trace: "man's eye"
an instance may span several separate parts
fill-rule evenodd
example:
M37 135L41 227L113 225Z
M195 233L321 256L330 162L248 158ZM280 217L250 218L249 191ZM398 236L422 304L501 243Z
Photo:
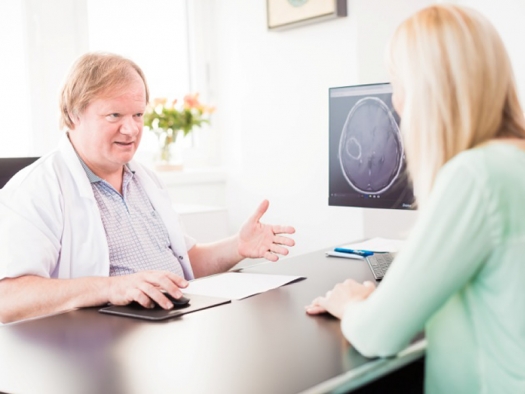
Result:
M117 113L111 113L113 114L109 114L107 117L110 119L116 119L120 117L121 116Z
M134 117L139 117L137 118L143 117L143 113L138 113L134 115L136 116Z

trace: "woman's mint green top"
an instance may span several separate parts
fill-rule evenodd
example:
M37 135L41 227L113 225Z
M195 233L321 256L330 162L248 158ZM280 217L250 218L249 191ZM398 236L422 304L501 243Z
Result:
M425 328L427 342L425 388L426 393L525 393L525 152L512 145L498 142L461 153L447 163L438 174L432 193L403 249L397 256L379 287L368 299L347 309L342 320L342 332L354 347L366 356L389 356L402 350L416 333Z

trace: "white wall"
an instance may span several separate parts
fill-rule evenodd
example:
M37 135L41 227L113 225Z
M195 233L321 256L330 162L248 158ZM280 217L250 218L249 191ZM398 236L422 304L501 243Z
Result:
M522 20L525 13L525 2L521 0L506 0L502 2L496 2L492 0L458 0L453 3L471 7L478 10L492 22L503 39L512 61L519 93L522 103L525 98L525 52L523 48L523 37L525 37L525 25ZM376 236L405 237L417 218L417 212L409 212L391 211L385 214L384 210L364 210L364 233L365 237ZM382 10L394 13L393 7L399 7L401 3L375 0L375 7L368 2L365 6L367 15L363 14L360 20L363 25L360 31L374 29L377 23L369 23L370 20L378 20L377 15L373 16L374 11ZM371 58L360 56L360 63L366 68L379 64ZM393 19L387 18L380 23L392 24ZM373 53L375 48L380 44L380 40L376 40L375 45L370 47ZM411 7L406 3L404 8L407 10ZM378 74L377 70L370 72L374 75Z
M2 127L0 131L0 157L7 157L26 156L31 154L32 142L28 141L30 137L30 105L28 97L28 83L26 75L27 60L25 54L25 22L23 4L22 0L0 1L0 38L10 38L8 39L0 39L0 52L4 60L2 64L2 72L0 72L0 116L2 120Z
M403 19L417 9L433 2L429 0L348 0L349 17L278 32L269 32L266 28L266 1L227 0L191 0L191 11L203 15L193 28L209 27L209 42L197 36L197 50L193 55L202 84L193 81L196 90L203 92L218 108L214 118L211 142L221 144L222 156L213 158L213 163L224 164L229 172L227 206L231 214L231 231L236 230L263 198L270 198L271 209L264 219L268 222L293 224L297 229L295 255L367 235L363 222L381 225L379 218L390 222L389 231L404 227L405 218L383 211L370 220L373 211L348 208L328 207L328 119L327 88L334 86L384 81L388 78L383 65L384 47L395 26ZM1 18L17 17L25 21L11 35L23 30L27 49L24 60L4 63L6 75L20 82L12 97L24 110L19 114L6 103L0 109L4 119L15 119L13 132L21 132L28 127L27 114L31 112L37 133L26 142L35 148L25 154L41 154L54 147L59 136L56 128L57 120L56 91L71 61L88 49L87 20L87 0L18 0L2 7ZM506 0L500 3L489 0L458 0L457 3L475 7L491 19L503 37L514 65L521 97L525 99L525 52L523 48L525 4L522 0ZM7 44L1 48L8 58L20 59L23 49ZM25 90L32 90L31 102L24 104L19 98ZM28 75L26 84L21 74ZM12 145L4 139L0 143Z
M212 84L218 110L213 124L222 137L223 161L228 166L229 176L227 205L231 215L232 230L237 228L263 198L269 198L271 203L269 212L264 219L268 222L294 225L297 229L295 255L363 237L363 213L361 209L328 206L328 87L361 83L385 81L387 77L383 62L385 45L394 28L403 19L417 9L432 2L420 0L390 1L384 0L348 1L349 17L278 32L269 32L266 27L266 9L264 1L211 0L207 3L213 8L214 20L213 32Z
M0 85L2 89L0 104L0 115L3 120L0 147L0 156L39 156L54 148L60 136L58 129L58 89L72 60L87 50L87 37L85 0L55 0L47 2L39 0L12 0L2 2L0 6L0 50L3 57Z
M55 148L61 136L58 126L58 118L59 114L58 101L59 89L73 60L88 50L87 21L87 13L86 0L55 0L48 2L37 0L24 0L24 7L26 27L28 75L30 93L32 129L33 154L39 156Z

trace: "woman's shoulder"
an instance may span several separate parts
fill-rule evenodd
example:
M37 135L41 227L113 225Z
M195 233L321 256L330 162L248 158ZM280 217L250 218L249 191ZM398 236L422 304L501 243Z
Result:
M525 151L514 144L502 142L490 143L461 152L449 161L444 167L444 169L453 172L463 169L468 171L472 174L482 177L487 177L500 176L504 174L508 175L525 173Z
M485 194L485 203L499 207L508 206L515 210L517 206L523 206L522 202L525 196L525 152L516 145L498 142L488 144L462 152L447 163L440 175L444 178L448 178L450 182L460 188L468 188L471 194Z
M459 194L461 189L468 191L470 195L485 195L486 202L491 201L496 202L509 199L511 195L518 199L525 198L525 159L525 152L513 145L497 143L499 144L487 144L461 152L445 164L440 171L436 180L436 188L447 189L453 188Z

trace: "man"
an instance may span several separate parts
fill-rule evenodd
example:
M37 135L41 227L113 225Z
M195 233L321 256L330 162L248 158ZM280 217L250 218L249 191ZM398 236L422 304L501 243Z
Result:
M280 234L290 234L295 231L292 227L261 224L259 220L268 208L268 202L264 201L236 235L216 243L200 245L183 233L178 216L172 209L168 194L152 172L132 160L141 140L144 111L150 95L141 68L130 60L111 54L90 53L83 56L74 64L62 90L60 106L62 124L68 130L57 149L15 175L0 193L0 321L4 323L73 309L110 303L121 306L135 301L146 307L153 307L155 302L167 310L173 306L162 290L179 299L188 280L228 270L244 258L265 258L272 261L278 261L277 254L286 255L295 241Z

